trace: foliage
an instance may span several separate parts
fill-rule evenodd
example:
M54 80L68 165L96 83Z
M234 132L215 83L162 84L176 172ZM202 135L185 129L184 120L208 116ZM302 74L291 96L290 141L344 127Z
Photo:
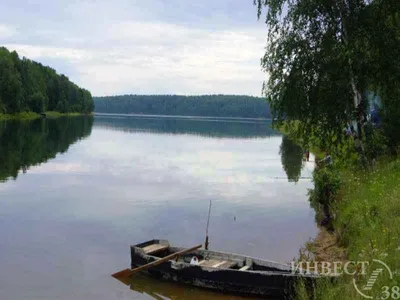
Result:
M368 123L365 130L367 138L365 140L365 154L367 158L371 161L375 160L379 157L384 155L387 151L387 145L389 144L387 141L387 135L381 130L373 129L371 125L369 124Z
M317 207L321 207L325 217L329 217L332 215L331 208L336 198L341 187L342 182L339 171L334 165L327 165L320 167L316 168L313 173L313 177L314 189L309 190L309 200L311 203L312 207L317 208L316 211L321 211Z
M167 115L202 116L225 117L269 118L270 114L269 107L264 98L253 97L249 96L223 95L182 96L178 95L124 95L122 96L96 97L94 99L96 112L107 113L123 113L144 114Z
M93 110L93 101L90 92L84 89L80 88L69 80L66 76L57 74L55 70L33 61L25 58L20 59L15 51L9 52L5 47L0 47L0 113L9 114L15 114L21 112L33 112L40 113L48 110L52 110L62 112L75 112L88 113Z
M372 88L376 90L381 96L383 103L382 111L383 119L383 132L387 138L387 144L394 153L400 142L400 133L398 129L400 125L400 84L400 59L400 2L396 0L374 0L366 9L363 16L363 25L365 26L364 35L366 50L364 54L369 62L371 67L367 75Z
M352 120L357 119L361 135L361 122L365 117L368 104L364 92L370 88L382 96L384 114L388 123L399 121L393 116L398 116L400 65L398 58L400 53L399 14L399 2L395 0L341 0L337 1L319 0L254 0L258 7L258 17L262 15L263 7L267 8L265 21L268 27L267 48L262 61L262 67L269 75L269 79L264 85L264 92L269 99L273 117L280 121L301 120L301 125L296 128L305 140L312 134L324 140L331 141L336 138L335 145L339 145L344 137L343 128ZM393 145L400 141L399 134L393 130L390 141Z
M303 149L298 144L294 143L291 139L286 136L283 136L282 141L280 148L281 160L283 168L287 175L289 182L298 182L299 178L300 178L301 172L303 165Z

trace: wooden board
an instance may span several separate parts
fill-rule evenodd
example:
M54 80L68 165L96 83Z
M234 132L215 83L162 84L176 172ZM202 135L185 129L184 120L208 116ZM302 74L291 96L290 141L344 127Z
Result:
M203 267L220 268L229 268L236 264L235 262L229 261L219 260L215 259L212 259L208 260L204 260L199 262L199 265Z
M203 267L212 267L212 266L217 264L221 262L222 261L214 259L210 259L208 260L204 260L199 262L199 266L200 265Z
M155 253L160 252L169 248L169 246L167 245L157 244L153 244L142 248L145 253L150 255Z

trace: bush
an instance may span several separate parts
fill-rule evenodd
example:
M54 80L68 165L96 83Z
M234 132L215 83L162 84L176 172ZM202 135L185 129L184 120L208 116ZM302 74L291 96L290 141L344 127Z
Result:
M381 129L377 129L373 127L371 123L368 123L364 128L366 136L364 144L365 148L365 154L369 162L381 156L386 154L388 149L387 146L389 142L384 133Z
M314 189L309 190L309 200L312 207L316 209L317 214L317 218L331 218L333 214L331 208L333 203L337 197L339 191L342 184L339 171L336 167L332 165L321 167L314 170L313 175Z

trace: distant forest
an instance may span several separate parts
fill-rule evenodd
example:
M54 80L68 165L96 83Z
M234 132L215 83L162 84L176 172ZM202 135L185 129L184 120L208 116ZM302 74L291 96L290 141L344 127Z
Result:
M28 59L24 57L21 59L15 51L11 52L4 47L0 47L0 113L11 114L22 112L33 112L40 113L45 111L72 112L76 112L87 113L93 111L94 106L92 97L90 92L77 86L73 83L65 75L58 75L54 69L44 66L37 62Z
M270 118L270 110L268 105L266 99L257 97L233 95L210 95L192 96L170 95L124 95L120 96L94 97L95 108L94 112L105 113L145 114L158 115L172 115L195 116L226 117L261 118Z

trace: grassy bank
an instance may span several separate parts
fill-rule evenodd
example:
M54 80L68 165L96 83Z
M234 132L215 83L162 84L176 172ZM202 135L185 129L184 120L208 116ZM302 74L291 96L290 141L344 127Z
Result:
M316 210L318 222L328 213L331 218L330 223L334 231L329 232L323 227L317 238L306 245L306 255L302 251L301 260L326 261L332 262L337 261L366 261L370 263L365 275L360 274L351 276L347 275L341 277L335 282L321 282L317 284L312 292L306 290L301 283L297 286L295 299L307 300L312 299L366 299L356 289L353 284L354 279L361 291L377 300L378 295L386 299L400 299L400 294L397 294L397 288L400 284L400 157L382 157L367 169L360 168L357 162L357 154L352 153L353 145L349 144L343 146L339 152L332 153L334 165L316 168L313 175L314 188L310 193L310 204ZM363 290L371 276L373 271L383 266L373 260L381 260L387 264L393 273L391 279L389 273L384 269L377 279L371 290ZM309 148L319 156L323 153L317 138L311 137L312 144ZM296 140L295 135L291 134L287 127L282 126L278 129ZM385 286L389 288L389 294L382 294ZM301 144L301 140L297 140Z
M40 114L32 112L20 112L22 113L12 114L0 114L0 120L31 120L36 119L41 117ZM46 113L46 117L49 118L53 118L65 116L80 116L85 114L72 112L68 113L62 113L54 111L48 111L44 113Z
M368 261L371 265L367 270L366 276L357 276L357 284L361 289L365 286L373 271L382 266L372 261L377 258L387 264L393 273L393 279L390 278L389 272L384 271L378 278L371 291L367 291L365 295L373 295L375 300L385 285L392 288L400 285L400 159L384 160L379 162L369 171L352 170L343 168L337 171L340 177L341 183L340 187L331 206L334 217L333 225L335 232L330 234L335 236L336 246L345 250L345 261ZM335 283L321 283L314 288L315 299L365 299L356 290L353 285L353 276L344 276ZM299 284L297 291L297 299L312 299L311 295ZM325 255L324 260L337 260L334 256L330 257ZM395 292L393 298L385 299L398 299ZM317 261L319 254L313 256ZM314 251L311 245L310 250Z

